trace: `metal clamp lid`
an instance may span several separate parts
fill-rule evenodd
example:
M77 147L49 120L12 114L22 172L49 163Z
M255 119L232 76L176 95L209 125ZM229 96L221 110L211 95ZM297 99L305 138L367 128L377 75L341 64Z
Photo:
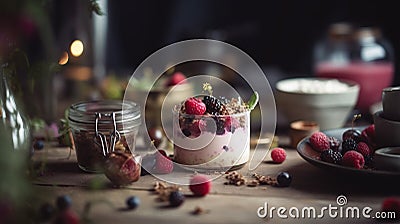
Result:
M105 156L109 153L114 151L116 142L120 141L121 136L118 130L117 129L115 118L115 112L110 113L106 113L104 114L96 112L95 115L95 142L98 143L96 139L100 139L100 143L102 148L103 154ZM100 121L103 117L107 118L111 118L113 125L113 130L111 131L110 138L110 145L107 144L107 139L105 134L99 131L98 127L99 119Z

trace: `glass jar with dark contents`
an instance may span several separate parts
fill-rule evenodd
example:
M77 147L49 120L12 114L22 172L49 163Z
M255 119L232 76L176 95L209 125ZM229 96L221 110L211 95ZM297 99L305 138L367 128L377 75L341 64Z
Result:
M136 138L141 121L140 107L135 102L123 101L103 100L105 101L90 101L77 103L70 106L68 118L73 136L76 150L78 165L82 170L89 172L103 172L104 163L108 154L114 151L124 151L134 154Z

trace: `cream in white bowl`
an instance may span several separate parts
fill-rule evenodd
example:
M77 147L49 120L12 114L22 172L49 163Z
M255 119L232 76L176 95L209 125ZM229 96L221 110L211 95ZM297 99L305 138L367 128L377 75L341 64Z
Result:
M291 78L277 82L276 87L276 92L275 96L279 114L283 115L290 122L301 120L316 121L319 125L321 130L333 129L343 127L353 109L357 102L359 91L359 85L354 82L335 79L323 78Z

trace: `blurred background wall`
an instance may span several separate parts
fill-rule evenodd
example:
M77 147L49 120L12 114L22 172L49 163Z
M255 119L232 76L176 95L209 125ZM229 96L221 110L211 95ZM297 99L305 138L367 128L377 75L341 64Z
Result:
M164 1L109 1L107 14L109 27L107 34L107 69L123 72L132 71L143 60L152 53L162 47L177 41L193 38L210 38L222 40L235 45L253 57L259 65L279 69L284 73L298 75L312 75L312 52L315 42L322 38L330 24L338 22L350 22L358 26L375 26L381 28L385 36L392 44L396 53L400 51L400 31L399 26L400 16L395 5L395 1L364 0L335 0L319 1L315 0L297 1L233 1L229 0L213 1L180 0ZM395 85L400 83L398 68L400 56L396 56L396 68Z
M196 0L172 0L164 1L150 0L142 1L120 0L116 1L104 0L93 1L98 3L104 15L95 15L90 1L78 0L34 1L28 0L0 1L0 57L2 48L9 43L3 39L9 32L19 48L26 51L32 65L43 60L61 65L62 69L55 71L47 71L47 75L43 77L43 69L38 69L36 83L48 83L43 86L38 85L33 93L25 94L29 103L38 104L35 115L44 115L49 121L63 115L64 110L73 102L104 97L104 91L108 91L107 97L120 98L123 87L118 81L126 81L142 61L161 48L178 41L196 38L208 38L224 41L241 49L254 59L264 71L272 86L279 79L295 76L313 76L313 52L315 44L325 36L330 25L339 22L348 22L358 27L371 26L380 28L384 36L393 45L395 73L393 85L400 85L399 65L400 61L400 15L397 11L396 2L385 0L333 0L319 1L315 0L293 1L286 0L276 1ZM73 55L71 49L74 40L80 40L83 46L79 55ZM32 100L31 95L38 95L38 99ZM35 105L29 105L32 112ZM42 67L48 68L49 62ZM26 74L18 73L23 78ZM39 108L50 108L43 111Z

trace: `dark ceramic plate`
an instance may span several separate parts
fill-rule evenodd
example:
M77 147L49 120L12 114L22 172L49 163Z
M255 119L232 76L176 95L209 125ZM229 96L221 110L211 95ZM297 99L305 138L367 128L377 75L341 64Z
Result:
M300 156L308 162L320 168L334 172L339 173L343 173L351 175L363 176L367 176L400 177L400 172L389 171L368 169L357 169L334 164L325 162L319 159L319 155L320 153L312 149L309 143L309 136L300 141L297 147L297 150ZM334 129L325 131L323 132L329 136L332 136L340 140L344 131L349 128L343 128L341 129ZM366 127L358 127L359 130L362 130Z

